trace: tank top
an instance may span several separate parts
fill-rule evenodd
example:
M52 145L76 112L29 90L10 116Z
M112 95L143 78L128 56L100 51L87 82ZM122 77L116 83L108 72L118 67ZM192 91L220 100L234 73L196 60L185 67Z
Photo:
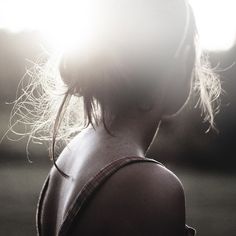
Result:
M84 185L78 193L76 197L69 208L68 212L66 213L61 225L59 228L57 236L68 236L68 233L75 219L78 219L79 214L82 207L86 207L86 204L94 192L113 174L121 168L129 164L134 163L141 162L139 163L146 162L152 162L164 166L163 164L153 159L134 156L126 156L111 162L104 167L98 171L98 173L91 177ZM36 214L36 227L38 236L43 236L43 233L41 231L41 215L43 204L43 202L50 178L50 172L44 183L41 191L39 197ZM185 224L185 234L182 236L193 236L197 233L195 229Z

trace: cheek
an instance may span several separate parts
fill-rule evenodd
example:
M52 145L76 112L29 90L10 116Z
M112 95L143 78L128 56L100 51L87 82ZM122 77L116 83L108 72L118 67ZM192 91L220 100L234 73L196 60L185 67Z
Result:
M164 107L165 112L167 115L171 115L176 113L177 112L185 105L187 100L189 97L192 85L193 70L195 61L195 54L191 51L182 58L180 57L174 61L173 62L170 67L170 71L167 75L165 80L166 80L164 96L164 103L166 107ZM171 73L171 69L172 67L172 71Z
M192 84L192 78L191 74L181 73L176 72L176 73L172 79L164 86L166 87L164 92L163 93L163 106L165 115L170 115L174 114L180 110L185 104L190 95L191 88Z

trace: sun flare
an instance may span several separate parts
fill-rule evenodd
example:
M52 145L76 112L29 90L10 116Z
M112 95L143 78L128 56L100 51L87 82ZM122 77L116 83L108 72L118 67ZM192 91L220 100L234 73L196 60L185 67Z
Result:
M199 34L201 38L202 47L209 50L227 50L234 45L236 37L236 16L235 12L236 6L236 1L234 0L189 0L192 6L195 14L197 26L198 26Z
M23 0L19 1L15 0L7 0L1 1L0 16L0 28L5 28L16 32L27 29L40 31L43 36L52 47L57 50L65 50L69 49L75 45L81 45L82 47L90 41L94 32L96 31L96 26L93 19L97 7L92 0L62 0L58 1L54 0ZM236 4L236 0L189 0L194 10L203 48L210 50L227 50L234 44L236 32L236 13L235 15Z
M96 30L93 19L94 13L95 15L94 7L91 3L91 1L65 1L55 2L55 9L52 18L52 15L50 19L50 11L47 18L45 18L45 22L41 27L41 32L43 36L48 42L52 46L56 49L62 50L62 51L70 49L78 45L82 47L92 39L93 34Z
M83 45L91 39L92 33L96 30L94 24L93 17L95 13L94 10L95 7L90 0L85 1L73 0L62 0L58 1L54 0L42 0L38 1L26 0L19 1L13 0L8 0L1 4L3 6L0 10L0 28L5 28L14 32L18 32L24 30L38 30L49 45L56 50L63 51L69 49L77 44Z

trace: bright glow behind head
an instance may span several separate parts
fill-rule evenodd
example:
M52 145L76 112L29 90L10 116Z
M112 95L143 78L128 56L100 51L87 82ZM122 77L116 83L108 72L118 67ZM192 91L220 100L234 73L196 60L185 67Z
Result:
M58 1L54 0L5 0L1 1L0 16L0 27L9 29L13 31L18 31L26 29L39 30L52 47L60 51L63 51L80 45L82 47L90 41L96 29L95 21L93 19L98 7L93 0L62 0ZM236 24L236 13L235 15L236 4L236 0L189 0L194 10L203 48L210 50L227 50L232 46L235 40Z
M41 31L44 37L49 43L53 47L57 50L62 51L68 50L75 47L83 47L91 41L96 30L95 22L93 19L95 13L94 5L88 0L84 1L72 0L68 1L65 0L61 1L55 1L50 7L48 14L44 19L45 23L41 25Z
M235 42L236 37L236 16L235 12L236 6L236 1L234 0L189 0L193 8L195 14L197 26L199 31L199 34L201 39L202 47L209 50L227 50L231 48Z
M89 0L84 1L80 0L62 0L58 1L54 0L39 0L41 1L25 0L20 1L14 0L7 0L1 4L0 15L0 27L8 29L14 32L17 32L23 30L36 30L40 31L45 40L48 42L51 47L58 51L63 51L72 48L76 45L83 45L89 41L92 37L92 33L96 30L93 19L95 12L95 5Z

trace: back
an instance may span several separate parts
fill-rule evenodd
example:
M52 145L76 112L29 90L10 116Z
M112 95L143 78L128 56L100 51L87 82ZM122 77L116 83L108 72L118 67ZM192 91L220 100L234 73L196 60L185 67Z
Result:
M184 196L181 185L177 178L169 171L154 160L140 157L125 157L111 163L103 168L84 185L81 189L77 189L77 195L64 216L64 219L61 225L57 225L57 230L49 232L51 230L43 230L42 235L58 235L148 235L186 235L187 229L185 226L185 217ZM44 207L44 218L48 219L47 214L47 209ZM137 164L127 165L136 162L143 162L143 164ZM51 214L49 219L56 219ZM41 195L41 200L45 197ZM39 205L39 214L41 207ZM47 220L43 222L48 224ZM47 199L46 205L50 198ZM173 226L169 227L170 223Z

